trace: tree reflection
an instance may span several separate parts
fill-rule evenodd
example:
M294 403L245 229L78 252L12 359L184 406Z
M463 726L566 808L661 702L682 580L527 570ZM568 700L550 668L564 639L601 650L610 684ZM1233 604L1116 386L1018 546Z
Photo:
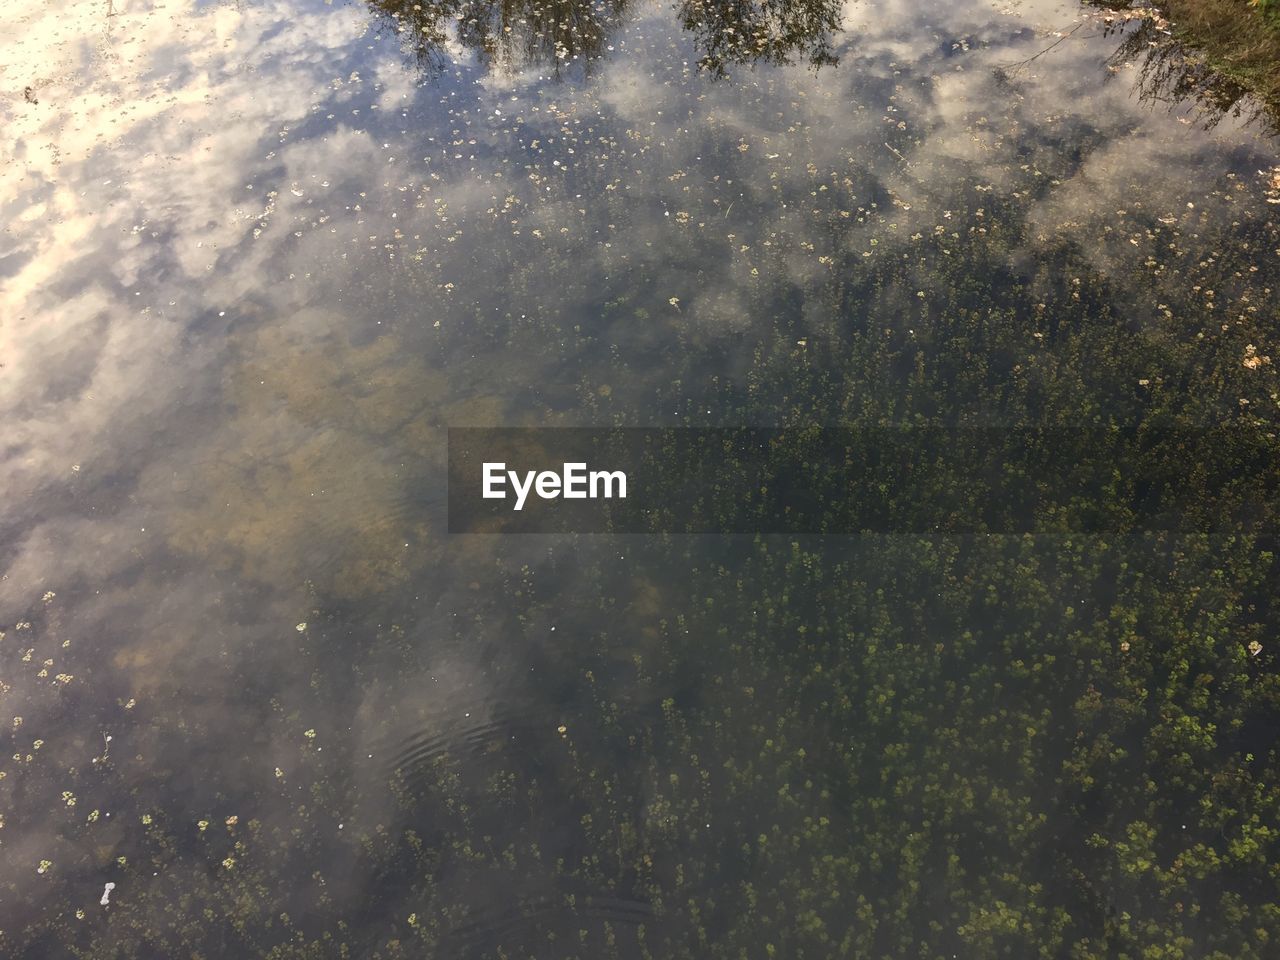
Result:
M1132 64L1138 67L1137 93L1141 102L1167 104L1170 108L1190 102L1197 108L1198 118L1205 128L1213 128L1227 115L1262 124L1270 134L1280 132L1280 117L1274 104L1267 104L1251 95L1247 88L1227 75L1213 69L1197 54L1174 37L1162 16L1154 10L1121 8L1115 0L1088 0L1090 4L1108 11L1100 14L1104 36L1119 35L1122 41L1106 63L1113 70Z
M486 70L513 71L528 67L550 67L557 75L574 65L589 73L591 62L601 55L607 38L629 6L630 0L439 0L418 3L406 0L368 0L370 7L385 18L406 41L421 70L430 75L437 75L453 61L448 51L451 42L476 54Z
M630 6L629 0L367 0L371 9L405 42L421 71L436 76L453 62L450 45L475 53L484 69L501 72L550 67L557 77L571 68L589 75L592 63L604 53L609 38ZM699 66L715 75L724 76L728 65L758 61L779 64L801 61L817 67L836 64L832 38L839 29L840 0L683 0L678 9L682 25L694 38L701 52Z
M685 0L680 7L681 25L695 37L702 51L699 66L722 77L729 65L761 61L778 64L802 60L816 67L839 63L832 50L832 35L838 31L842 5L838 0Z

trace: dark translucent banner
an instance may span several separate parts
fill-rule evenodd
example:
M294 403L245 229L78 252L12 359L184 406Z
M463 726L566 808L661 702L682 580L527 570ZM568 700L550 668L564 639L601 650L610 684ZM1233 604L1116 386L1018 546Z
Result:
M1230 424L1201 432L1166 429L1022 431L1012 429L923 427L719 429L661 428L455 428L449 430L449 528L451 533L956 533L1133 532L1150 529L1222 533L1270 530L1280 505L1280 445L1274 435L1246 425Z

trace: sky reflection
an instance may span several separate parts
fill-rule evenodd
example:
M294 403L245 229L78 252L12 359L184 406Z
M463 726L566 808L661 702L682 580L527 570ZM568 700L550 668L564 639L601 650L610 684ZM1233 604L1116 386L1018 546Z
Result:
M1279 159L1262 129L1230 114L1205 131L1193 100L1157 109L1142 99L1140 66L1113 60L1118 44L1072 3L905 3L750 5L610 3L48 3L11 15L0 67L9 95L0 105L0 204L6 227L0 268L0 618L14 757L1 788L9 811L0 875L20 918L69 917L145 847L145 817L241 822L288 832L311 753L323 745L354 782L390 776L384 752L431 758L438 737L477 735L481 746L559 724L539 685L582 666L549 635L559 609L587 635L600 590L628 620L599 656L621 672L632 650L655 650L673 597L659 549L644 563L615 545L449 540L443 532L444 428L465 425L774 423L818 402L757 375L764 358L793 357L800 369L840 353L850 327L898 339L945 337L921 302L966 302L945 272L980 247L996 266L989 283L1039 324L1045 305L1094 296L1157 351L1201 334L1225 355L1272 354L1280 264L1279 208L1265 202ZM319 813L303 861L349 864L325 895L357 905L376 872ZM388 793L353 787L323 802L351 812L342 830L371 830L399 815ZM524 588L530 567L553 578L560 605L525 613L498 600ZM194 856L177 849L167 861L198 902L220 896ZM74 781L76 823L96 809L116 811L110 829L87 841L60 819ZM1250 397L1214 398L1225 409L1275 398L1274 368L1265 366ZM882 403L907 395L909 372L886 371ZM583 557L613 565L605 587L573 565ZM27 887L46 858L69 886ZM550 771L570 771L577 760L534 752ZM657 711L667 690L651 690L635 709ZM116 890L122 912L146 879ZM972 416L999 419L1001 410L975 400ZM666 830L657 801L645 821ZM1036 57L1080 21L1087 27Z

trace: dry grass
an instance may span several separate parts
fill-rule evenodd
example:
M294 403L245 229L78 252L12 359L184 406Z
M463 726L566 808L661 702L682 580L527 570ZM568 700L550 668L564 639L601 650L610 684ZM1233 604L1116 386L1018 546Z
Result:
M1280 0L1252 4L1245 0L1165 0L1161 3L1180 40L1201 50L1211 65L1246 86L1274 108L1280 109Z

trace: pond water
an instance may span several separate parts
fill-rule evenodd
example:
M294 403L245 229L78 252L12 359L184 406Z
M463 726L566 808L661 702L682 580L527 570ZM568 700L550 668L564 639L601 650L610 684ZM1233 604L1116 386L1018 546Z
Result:
M1158 21L1056 0L697 2L213 2L11 2L1 17L0 516L0 952L13 957L1271 957L1280 933L1280 794L1274 525L1250 525L1209 496L1195 532L949 536L449 536L445 509L448 426L740 426L944 423L1274 431L1280 399L1280 142L1247 101L1183 60ZM1195 460L1163 464L1196 484Z

